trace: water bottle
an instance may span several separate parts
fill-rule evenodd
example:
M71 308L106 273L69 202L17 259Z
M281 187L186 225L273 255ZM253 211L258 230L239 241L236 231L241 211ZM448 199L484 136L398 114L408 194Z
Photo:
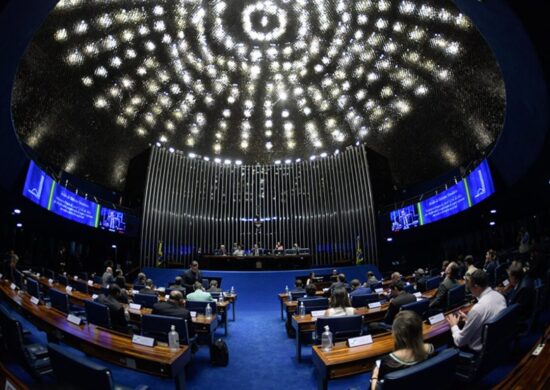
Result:
M230 292L231 295L234 295L235 294L235 290L234 286L232 286Z
M218 298L218 300L220 303L224 302L223 292L221 292Z
M289 289L288 285L286 285L285 288L285 294L288 295Z
M288 291L288 301L292 301L292 295L291 291Z
M300 304L299 309L299 313L300 317L304 317L305 315L305 308L303 300Z
M179 335L175 329L175 325L171 325L171 329L169 333L168 334L168 338L169 348L172 349L179 349Z
M212 318L212 309L210 305L211 304L207 304L205 311L205 317L208 319Z
M323 328L325 329L323 333L322 334L321 347L322 351L327 352L331 351L333 346L332 341L332 334L329 329L329 328L328 324Z

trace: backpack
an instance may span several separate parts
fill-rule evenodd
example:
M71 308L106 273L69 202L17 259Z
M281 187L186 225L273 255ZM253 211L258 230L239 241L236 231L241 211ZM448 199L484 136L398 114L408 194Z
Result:
M210 352L211 364L215 366L227 366L229 358L227 345L222 339L218 339L212 344L210 348Z

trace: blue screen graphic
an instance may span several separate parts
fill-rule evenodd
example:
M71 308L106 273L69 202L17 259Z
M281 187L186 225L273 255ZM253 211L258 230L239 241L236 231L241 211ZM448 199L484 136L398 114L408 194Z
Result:
M23 195L35 203L47 209L51 188L53 183L53 179L40 169L35 163L31 161L27 174L23 190Z
M108 230L112 232L123 233L126 231L126 224L125 215L123 212L107 208L101 207L99 227L104 230Z
M420 225L419 215L418 214L416 204L405 207L391 212L390 216L392 223L392 231L397 231L406 230L410 228L416 227Z
M423 217L423 224L431 223L450 216L467 209L469 205L467 193L464 181L462 181L439 194L432 197L420 203Z
M469 190L470 197L472 205L477 204L485 199L494 193L494 186L492 178L487 161L485 159L475 170L470 173L466 178Z
M97 227L97 217L99 213L99 205L93 202L87 200L61 186L54 184L52 195L50 210L55 213L65 218L93 227Z

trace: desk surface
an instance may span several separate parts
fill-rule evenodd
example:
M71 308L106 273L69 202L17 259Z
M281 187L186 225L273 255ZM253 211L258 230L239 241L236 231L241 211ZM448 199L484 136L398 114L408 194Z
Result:
M78 326L67 321L66 314L45 306L33 304L30 300L30 295L24 292L17 292L10 289L8 281L0 281L0 291L14 304L23 310L27 317L39 327L47 331L58 331L64 335L64 341L74 345L86 352L108 361L130 368L148 372L155 375L173 377L178 373L173 370L182 368L190 358L190 350L188 346L182 346L177 350L172 350L166 345L160 343L154 347L146 347L132 343L132 336L112 331L90 324L83 324ZM144 365L137 364L142 361Z

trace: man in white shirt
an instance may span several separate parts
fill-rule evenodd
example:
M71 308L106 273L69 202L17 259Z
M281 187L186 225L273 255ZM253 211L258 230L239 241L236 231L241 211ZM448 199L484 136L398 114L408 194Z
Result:
M483 270L475 270L470 277L469 286L472 295L478 299L478 303L474 305L467 315L461 312L448 315L446 318L451 328L453 339L456 346L460 348L467 347L473 351L477 352L481 351L483 347L482 340L482 333L484 324L489 321L495 318L500 312L506 308L506 299L500 294L489 287L487 275ZM465 321L464 327L461 330L458 325L461 320Z

